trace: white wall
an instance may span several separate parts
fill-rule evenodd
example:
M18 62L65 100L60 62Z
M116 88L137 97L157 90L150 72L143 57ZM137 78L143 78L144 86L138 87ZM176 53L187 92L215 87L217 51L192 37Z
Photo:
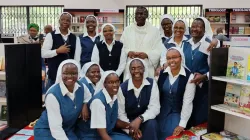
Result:
M67 8L78 9L90 9L111 8L117 8L122 9L126 7L126 5L185 5L183 4L190 5L203 5L203 8L249 8L250 2L249 0L0 0L0 5L64 5L66 9Z

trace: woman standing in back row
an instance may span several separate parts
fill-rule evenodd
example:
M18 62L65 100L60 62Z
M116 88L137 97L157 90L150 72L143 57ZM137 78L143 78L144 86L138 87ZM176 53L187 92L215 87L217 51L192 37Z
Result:
M76 50L77 56L76 54L77 60L80 60L81 67L86 63L91 61L92 52L95 45L96 44L100 42L100 35L98 33L99 24L97 18L93 15L88 15L85 20L84 23L84 34L79 36L81 44L81 46L80 50Z
M48 34L47 35L43 44L42 50L41 50L43 59L44 58L48 58L48 69L49 67L48 74L48 82L46 88L48 89L49 87L55 83L57 70L60 63L65 60L68 59L74 59L75 57L75 50L80 50L81 47L79 38L70 32L69 28L71 24L72 16L72 15L66 12L64 12L60 15L60 19L59 21L60 27L58 28L54 31ZM81 60L77 60L78 63Z
M123 45L120 41L116 41L115 38L115 27L111 24L107 23L102 26L101 35L101 41L95 45L93 51L91 59L94 62L100 65L101 69L101 71L105 71L110 70L116 71L117 74L122 82L123 72L125 68L127 58L125 53L123 50Z

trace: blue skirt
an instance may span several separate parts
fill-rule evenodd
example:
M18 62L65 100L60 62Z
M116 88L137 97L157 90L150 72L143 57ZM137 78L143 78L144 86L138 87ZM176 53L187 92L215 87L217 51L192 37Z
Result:
M36 128L34 130L34 139L37 140L56 140L56 139L52 137L50 129L46 129ZM69 140L78 140L77 136L75 135L73 131L68 131L66 134Z
M113 132L110 134L109 135L112 139L113 140L131 140L133 139L129 136L121 133ZM98 136L85 136L80 138L80 140L101 140L101 138L98 134Z
M169 113L166 117L162 117L158 119L159 129L160 129L159 132L160 130L159 136L159 140L165 140L167 137L172 136L173 133L175 128L178 126L179 126L180 118L180 113Z

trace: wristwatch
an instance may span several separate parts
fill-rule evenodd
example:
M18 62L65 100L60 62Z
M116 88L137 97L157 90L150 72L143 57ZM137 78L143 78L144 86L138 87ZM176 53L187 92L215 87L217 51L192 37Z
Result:
M144 118L141 114L138 118L143 122L144 122Z

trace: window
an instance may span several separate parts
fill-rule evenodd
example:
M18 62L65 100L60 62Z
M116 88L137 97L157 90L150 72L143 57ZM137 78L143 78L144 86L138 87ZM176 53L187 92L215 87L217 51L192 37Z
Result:
M40 29L40 31L43 31L44 26L49 25L50 25L55 28L59 25L59 16L63 11L63 7L29 7L29 13L30 23L37 23L39 25Z
M190 27L194 19L202 15L202 7L200 6L168 6L167 9L167 14L171 14L175 19L184 19L187 23L189 26Z
M183 5L177 6L179 5L175 6L169 5L171 6L165 5L161 5L163 6L144 6L147 8L149 12L149 16L148 21L154 25L152 26L159 27L160 25L160 17L165 14L169 14L173 15L174 18L182 19L186 20L189 25L190 26L194 19L202 15L202 6L200 5L189 5L181 6ZM133 23L134 21L135 16L135 11L137 6L127 6L126 9L126 24L127 26Z
M1 20L0 27L0 32L2 33L6 33L15 34L15 36L19 36L25 34L27 34L27 28L28 24L32 23L36 23L38 24L40 28L40 32L43 32L43 27L46 25L52 25L52 27L57 27L59 18L59 13L60 15L63 11L63 6L45 6L47 7L41 6L2 6L4 7L0 7L1 11L0 16L0 22Z
M148 9L149 15L148 20L152 25L153 23L153 26L159 27L160 23L159 23L161 15L165 14L164 13L164 6L144 6ZM126 24L127 26L132 24L133 22L134 24L135 18L135 11L137 7L138 6L127 6L126 22Z
M27 11L26 7L1 7L1 16L0 14L1 20L1 33L8 33L13 34L13 33L17 35L26 34L27 32Z

